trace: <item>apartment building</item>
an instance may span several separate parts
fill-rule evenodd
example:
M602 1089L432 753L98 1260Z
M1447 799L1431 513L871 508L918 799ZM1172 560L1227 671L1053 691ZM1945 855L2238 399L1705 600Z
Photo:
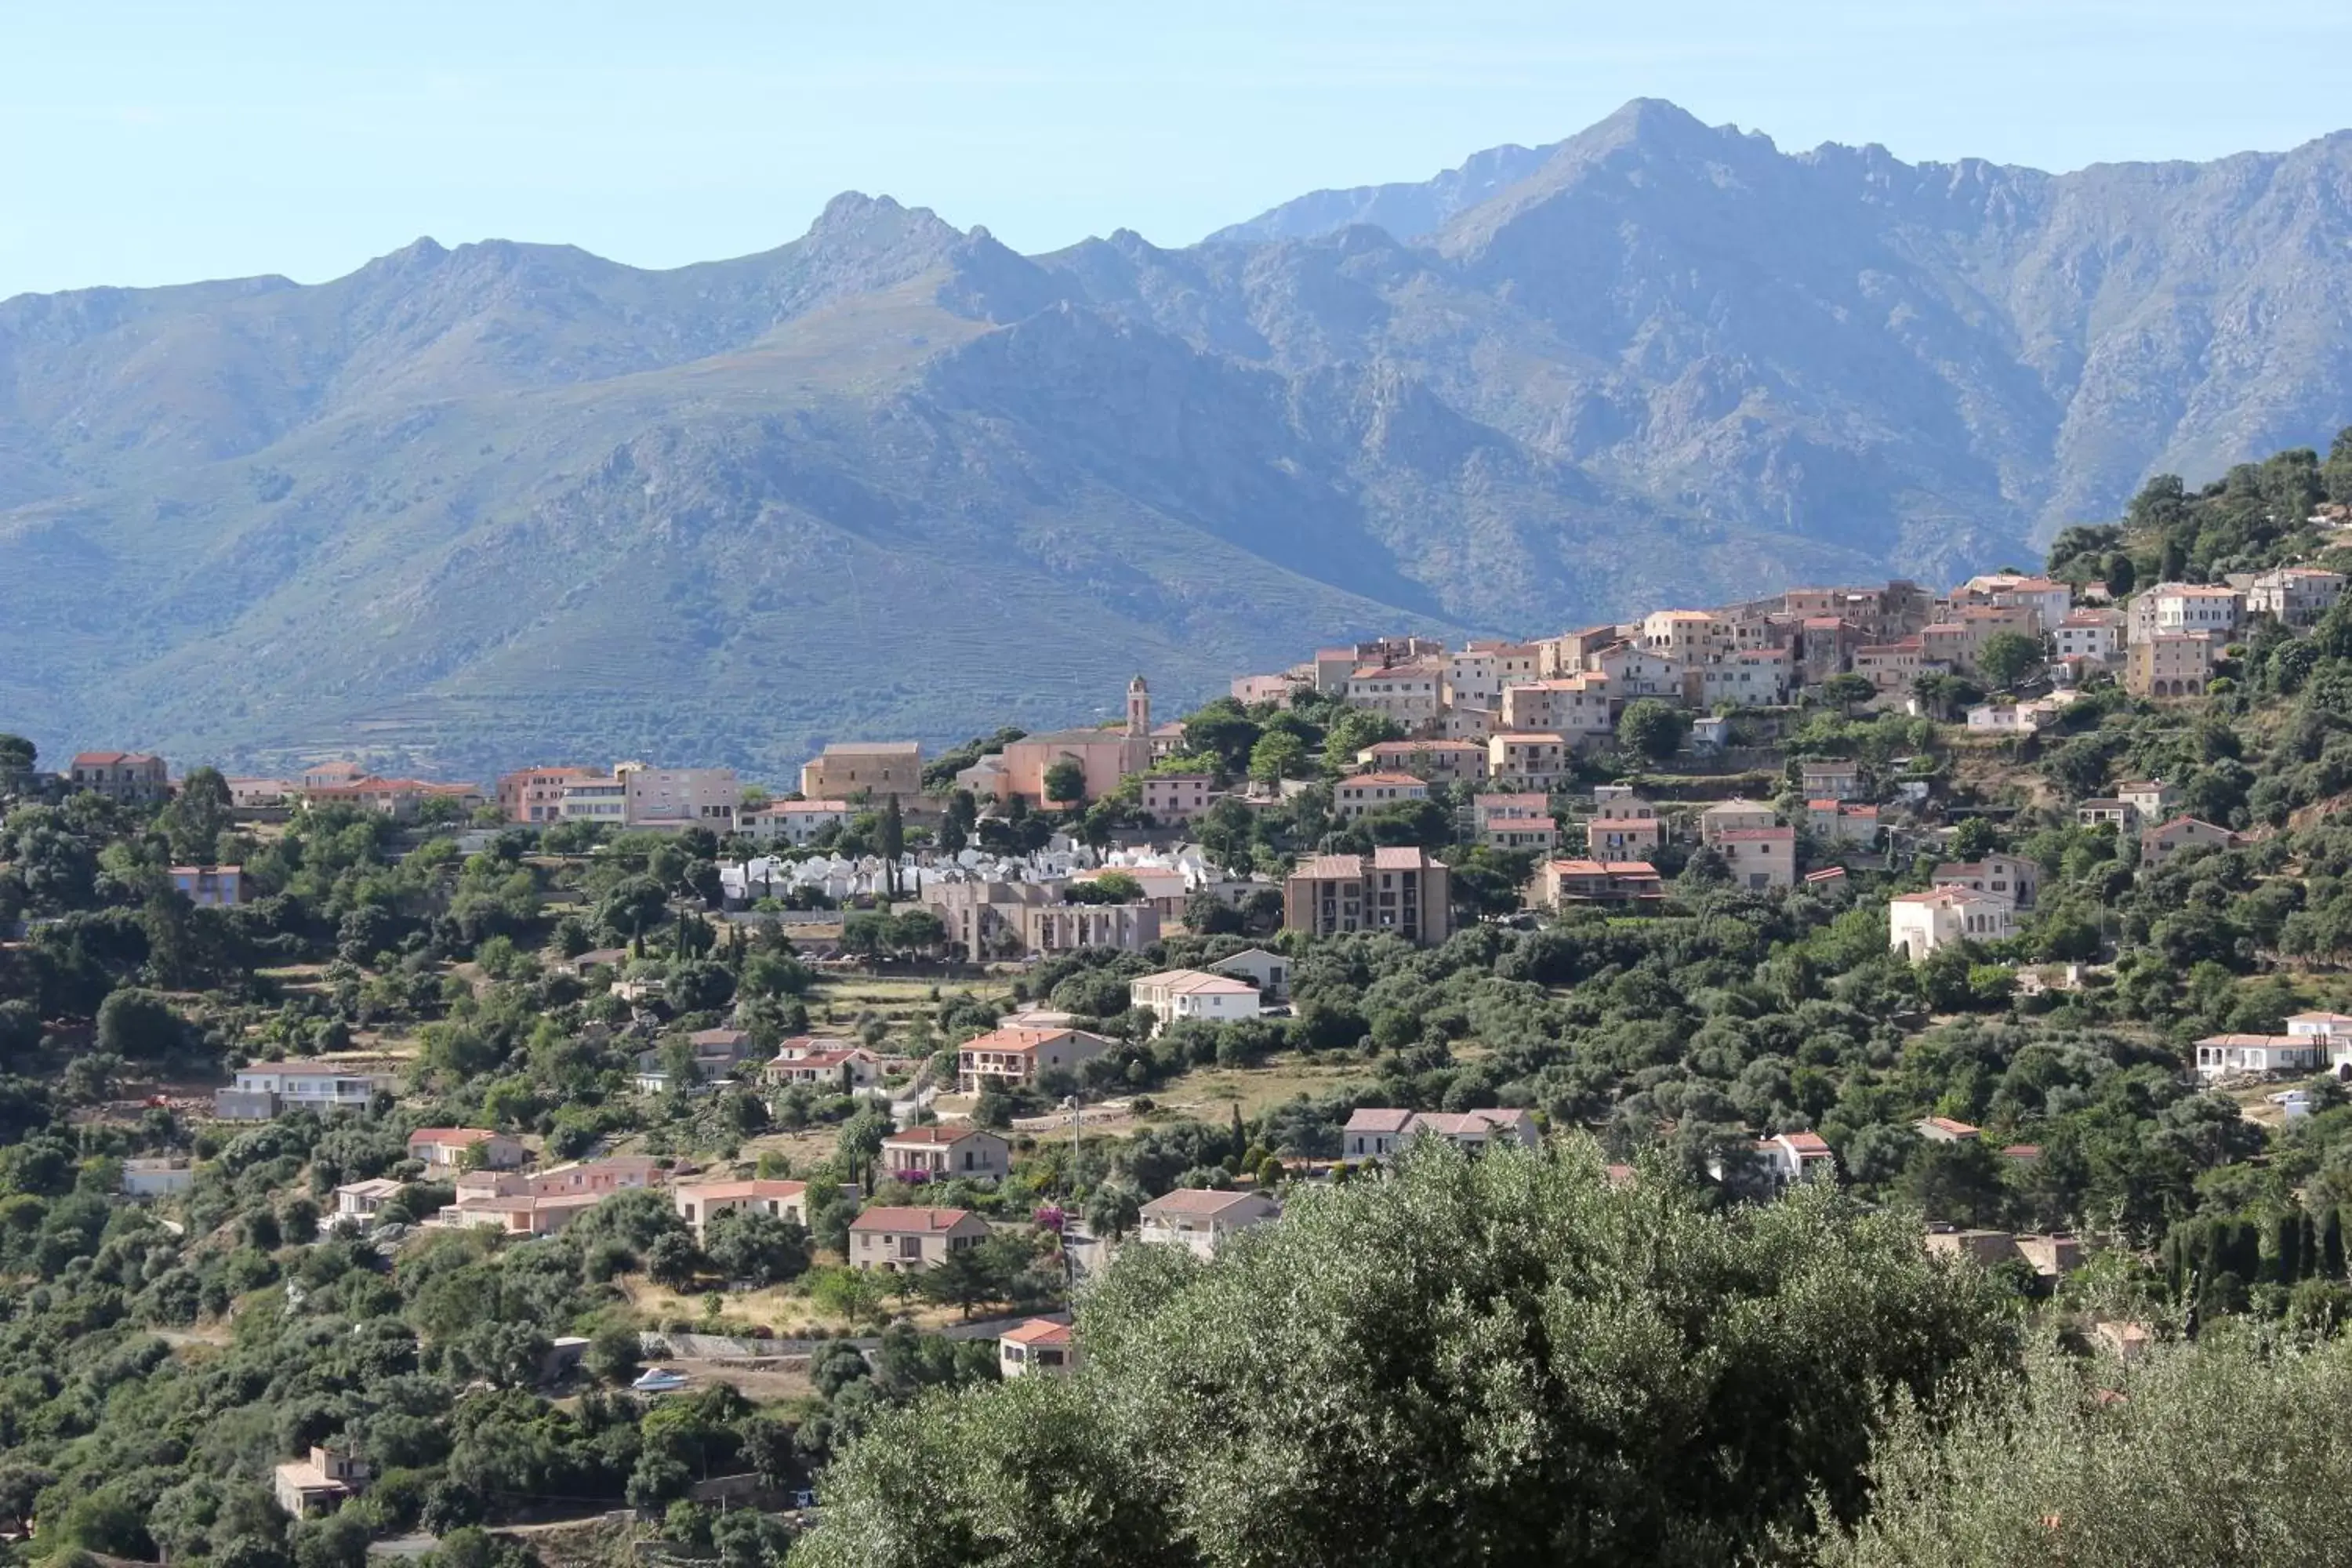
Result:
M1516 731L1546 731L1557 733L1573 742L1606 737L1613 731L1612 702L1614 689L1608 677L1595 671L1572 676L1526 681L1506 689L1501 696L1498 733Z
M2111 663L2121 655L2125 641L2125 616L2112 608L2095 607L2073 610L2059 621L2053 634L2059 659L2081 658L2099 663Z
M1147 900L1125 904L1046 904L1020 906L1016 916L1024 952L1039 956L1093 948L1139 952L1160 941L1165 917L1156 901Z
M1488 746L1482 741L1444 739L1383 742L1360 751L1354 760L1360 768L1381 773L1406 773L1435 782L1475 782L1487 777Z
M566 781L560 788L558 808L559 819L564 822L598 824L615 828L626 826L627 807L627 787L625 780L614 774L586 773Z
M2172 698L2204 695L2220 647L2218 636L2208 632L2158 631L2128 644L2126 652L2123 683L2126 690L2137 697Z
M1833 617L1848 621L1861 629L1870 642L1881 644L1895 642L1916 634L1934 618L1935 597L1915 582L1897 579L1877 589L1853 587L1801 588L1786 591L1780 601L1783 612L1801 618Z
M1604 862L1643 858L1664 844L1664 821L1648 803L1636 800L1630 802L1607 802L1585 823L1587 855ZM1622 790L1627 786L1601 786ZM1622 808L1612 812L1612 805Z
M1575 749L1566 737L1555 731L1498 732L1488 741L1488 778L1525 787L1550 789L1567 779Z
M1794 649L1796 660L1796 685L1813 687L1852 669L1855 654L1871 640L1861 627L1834 616L1807 616L1798 621Z
M1685 702L1694 681L1693 663L1627 641L1606 647L1588 657L1588 669L1607 678L1610 696L1618 705L1646 697L1676 703Z
M1771 827L1778 824L1777 814L1769 803L1733 798L1706 808L1698 814L1698 823L1702 843L1713 847L1727 832L1749 831Z
M1593 667L1589 660L1607 647L1628 643L1638 637L1639 630L1612 624L1576 630L1533 644L1538 655L1537 678L1549 679L1578 673Z
M1757 890L1788 888L1795 882L1795 830L1786 826L1727 830L1716 834L1711 845L1725 859L1737 884Z
M2230 586L2165 583L2151 586L2133 597L2128 609L2128 638L2138 643L2161 633L2208 632L2225 641L2241 628L2246 597Z
M546 825L562 821L565 787L572 783L602 777L585 767L563 765L529 768L499 775L496 782L496 803L504 820L520 825Z
M1703 665L1733 653L1737 638L1731 623L1706 611L1675 609L1653 612L1641 622L1640 646L1643 650L1687 665Z
M1831 798L1817 798L1807 801L1807 824L1810 830L1823 840L1866 849L1875 845L1879 832L1879 808L1874 805L1852 804Z
M1538 792L1482 795L1475 802L1479 842L1490 847L1509 849L1533 849L1548 854L1558 846L1559 831L1548 795Z
M1985 606L2025 609L2033 616L2033 631L2045 634L2054 629L2073 609L2073 589L2068 584L2044 576L2012 574L1990 574L1972 578L1951 595L1954 606Z
M1452 934L1449 868L1417 847L1381 847L1369 856L1332 855L1312 857L1301 862L1285 884L1285 928L1320 935L1387 931L1418 945L1434 946Z
M722 835L732 832L741 805L742 787L732 768L659 768L639 763L623 763L614 770L624 784L625 823L632 828L669 828L703 827Z
M1390 665L1369 664L1360 666L1350 675L1344 689L1347 704L1388 717L1411 732L1434 727L1441 716L1447 669L1443 658L1433 657Z
M808 847L829 830L845 827L856 812L845 799L780 801L740 812L737 830L758 843Z
M2293 566L2253 575L2246 590L2245 605L2249 614L2268 614L2290 627L2305 627L2316 622L2343 597L2346 580L2343 574L2313 567Z
M1409 773L1369 773L1357 774L1339 781L1334 787L1334 815L1343 821L1350 821L1382 809L1428 799L1429 784Z
M1185 823L1205 814L1214 800L1214 779L1208 773L1191 773L1168 774L1146 774L1139 781L1139 808L1160 823Z
M1947 661L1927 652L1924 631L1889 643L1866 645L1855 649L1852 671L1867 679L1881 694L1907 692L1916 679L1924 675L1948 673L1952 666Z
M1663 879L1653 865L1644 859L1554 858L1541 863L1522 895L1528 908L1551 910L1575 904L1632 905L1657 901L1664 897Z
M1790 650L1784 647L1736 650L1719 661L1699 667L1699 705L1711 709L1726 703L1738 707L1778 706L1788 701L1794 668Z

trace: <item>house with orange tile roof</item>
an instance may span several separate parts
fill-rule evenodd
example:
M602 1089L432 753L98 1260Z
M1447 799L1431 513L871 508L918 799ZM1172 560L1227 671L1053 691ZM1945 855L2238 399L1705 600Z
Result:
M1191 1189L1178 1189L1143 1205L1137 1239L1146 1244L1183 1246L1205 1259L1213 1256L1218 1247L1232 1236L1278 1218L1281 1211L1274 1201L1259 1193Z
M1007 1379L1035 1373L1055 1375L1066 1374L1080 1363L1080 1352L1072 1325L1041 1318L1023 1323L999 1336L1001 1377Z
M1486 778L1487 750L1483 741L1463 740L1413 740L1381 742L1360 751L1353 759L1360 768L1381 773L1405 773L1436 781L1466 782Z
M1492 847L1512 849L1524 848L1548 854L1558 847L1559 830L1548 793L1499 793L1479 795L1474 803L1479 842Z
M1039 1028L1006 1026L980 1035L958 1047L958 1093L977 1094L990 1082L1006 1089L1034 1088L1045 1073L1076 1071L1110 1047L1112 1042L1105 1037L1075 1028Z
M772 1215L805 1226L809 1218L806 1183L775 1179L699 1181L677 1184L671 1189L674 1209L694 1233L698 1243L704 1239L709 1223L720 1214L743 1209Z
M1723 857L1737 885L1757 890L1790 888L1795 884L1795 830L1785 826L1722 831L1715 835L1712 847Z
M1136 977L1130 984L1130 1006L1150 1010L1163 1026L1182 1019L1221 1023L1255 1018L1264 1011L1258 987L1246 979L1203 971L1179 969Z
M1647 860L1604 860L1594 858L1555 858L1540 864L1522 896L1528 908L1551 910L1576 904L1622 905L1661 900L1664 891L1661 876Z
M1977 1141L1980 1136L1980 1130L1973 1125L1948 1117L1931 1115L1920 1119L1914 1123L1914 1131L1922 1138L1929 1142L1958 1142Z
M963 1124L931 1123L916 1126L887 1136L881 1145L881 1165L890 1177L903 1183L962 1179L995 1181L1009 1174L1009 1145L1003 1138L987 1129Z
M900 1272L919 1272L942 1264L950 1254L980 1245L992 1232L985 1220L968 1210L921 1206L874 1206L862 1211L850 1224L847 1262L854 1268Z
M1407 773L1369 772L1340 779L1334 786L1334 815L1342 820L1350 820L1390 807L1428 799L1430 786L1424 780Z
M2202 847L2229 848L2239 841L2233 832L2184 814L2144 831L2140 837L2142 868L2153 869L2174 857L2189 849Z
M121 803L156 804L166 799L170 792L165 761L155 754L111 751L77 752L68 764L65 781L75 789L88 791Z
M408 1155L430 1167L457 1168L469 1164L485 1169L510 1169L523 1164L526 1151L518 1139L489 1130L467 1128L421 1128L412 1131L407 1140Z

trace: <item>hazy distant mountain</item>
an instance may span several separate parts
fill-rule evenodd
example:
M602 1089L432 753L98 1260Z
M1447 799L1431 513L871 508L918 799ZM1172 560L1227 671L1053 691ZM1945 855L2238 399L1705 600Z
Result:
M1460 166L1420 183L1397 183L1313 193L1283 205L1245 222L1225 227L1208 237L1211 243L1248 243L1313 237L1355 225L1376 226L1400 240L1418 241L1460 212L1499 193L1538 171L1562 143L1534 149L1507 144L1474 154Z
M0 301L0 728L249 760L360 746L470 771L539 756L721 757L779 773L824 737L890 732L951 738L1008 720L1054 725L1112 708L1138 668L1173 702L1328 640L1385 627L1538 632L1647 605L1740 597L1797 581L1954 573L2021 558L2063 521L2111 514L2150 471L2202 475L2352 423L2352 135L2209 164L2109 165L2061 176L1981 163L1906 165L1876 147L1799 153L1646 100L1552 148L1495 150L1426 184L1306 196L1190 249L1161 250L1126 232L1033 259L884 198L839 197L802 239L761 256L648 273L556 247L416 245L317 288L270 279Z

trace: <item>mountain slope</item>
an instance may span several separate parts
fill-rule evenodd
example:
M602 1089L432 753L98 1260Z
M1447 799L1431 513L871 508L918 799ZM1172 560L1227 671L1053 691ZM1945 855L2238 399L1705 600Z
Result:
M1641 100L1562 143L1484 153L1430 183L1307 197L1183 250L1121 233L1034 259L885 198L838 197L802 238L757 256L649 273L562 247L417 244L316 288L269 279L0 301L0 725L62 744L142 744L256 763L359 747L387 763L477 772L535 756L710 756L779 773L824 738L887 731L950 739L1006 718L1056 725L1108 709L1136 668L1175 701L1324 642L1382 628L1537 631L1659 604L1738 598L1795 581L1955 574L2015 558L2064 521L2111 514L2150 470L2211 471L2352 420L2352 136L2204 165L2121 165L2056 176L1979 163L1907 166L1876 147L1782 154L1769 142Z

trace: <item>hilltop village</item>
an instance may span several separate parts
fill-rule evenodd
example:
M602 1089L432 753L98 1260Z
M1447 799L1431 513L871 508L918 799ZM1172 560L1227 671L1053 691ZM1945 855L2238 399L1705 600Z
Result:
M2199 494L2153 487L2122 525L2063 533L2044 565L1958 584L1809 588L1510 643L1384 637L1319 649L1172 718L1138 675L1115 719L1045 735L1001 730L935 753L908 740L835 741L787 783L709 767L545 762L478 785L388 775L352 757L261 779L98 750L45 770L29 743L0 736L0 1253L10 1275L0 1339L0 1517L26 1552L354 1567L387 1541L484 1563L635 1552L751 1565L806 1537L813 1561L888 1561L878 1431L919 1450L954 1429L944 1391L1138 1373L1139 1356L1223 1354L1165 1324L1234 1271L1363 1250L1381 1194L1428 1183L1424 1247L1467 1211L1437 1197L1532 1170L1670 1228L1739 1213L1869 1215L1843 1236L1881 1284L2053 1325L2118 1366L2196 1323L2235 1319L2329 1331L2352 1310L2341 1215L2352 1199L2352 838L2330 816L2352 786L2352 510L2290 454Z

